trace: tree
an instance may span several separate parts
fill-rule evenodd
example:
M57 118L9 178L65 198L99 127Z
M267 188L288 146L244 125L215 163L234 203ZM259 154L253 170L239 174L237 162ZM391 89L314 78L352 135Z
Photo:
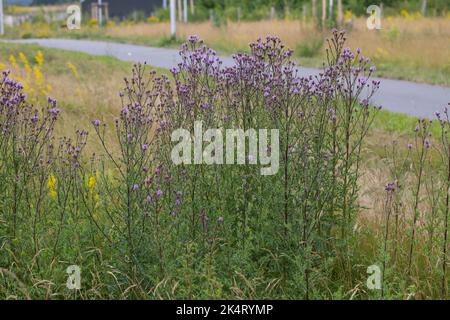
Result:
M324 27L326 23L326 18L327 14L326 10L327 8L327 4L326 0L322 0L322 27Z
M337 8L338 12L337 17L337 22L339 26L342 26L343 24L343 13L342 0L338 0L337 3Z
M190 10L192 15L196 14L195 13L195 9L194 0L190 0Z
M427 1L426 0L422 0L421 10L422 14L422 16L425 16L426 14Z
M334 0L330 0L329 3L329 20L332 21L334 16Z
M178 20L181 22L183 18L182 1L180 0L176 1L178 2L178 9L177 7L178 13Z
M312 0L312 15L314 20L318 19L317 18L317 0Z

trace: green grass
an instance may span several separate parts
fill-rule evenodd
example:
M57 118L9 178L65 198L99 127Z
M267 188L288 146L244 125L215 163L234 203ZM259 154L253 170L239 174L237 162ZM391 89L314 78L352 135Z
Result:
M23 52L29 61L34 64L34 58L38 50L42 52L45 58L44 69L54 75L62 74L67 72L67 62L70 61L77 64L81 71L96 74L97 68L101 66L106 69L111 68L122 71L128 71L131 65L131 63L119 60L113 57L107 56L95 56L84 53L57 49L48 48L33 44L28 44L0 43L0 62L7 63L11 54L17 57L19 52Z
M410 63L406 64L402 61L378 61L374 62L377 67L377 77L394 78L400 80L413 81L421 83L426 83L438 85L450 86L450 65L440 67L440 68L433 69Z
M406 134L410 134L414 129L417 125L418 117L412 116L407 114L395 113L390 111L384 110L380 110L379 114L375 119L373 128L377 129L382 130L388 133ZM430 128L431 132L436 135L440 132L440 127L437 122L433 122Z

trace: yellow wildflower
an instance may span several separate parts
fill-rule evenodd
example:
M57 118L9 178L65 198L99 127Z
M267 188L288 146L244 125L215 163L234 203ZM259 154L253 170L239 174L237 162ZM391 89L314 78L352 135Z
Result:
M47 186L49 190L49 196L53 198L56 198L57 194L56 190L57 184L57 178L52 175L50 175L47 182Z
M41 66L43 65L44 61L44 57L41 51L40 50L37 52L37 56L36 54L35 59L38 65Z
M48 179L47 185L49 189L55 189L57 184L57 180L55 176L51 175L50 175Z
M353 14L351 10L346 10L344 14L344 21L347 22L347 23L352 21L353 19Z
M78 80L79 76L76 66L70 62L68 62L67 65L68 67Z
M98 213L99 202L100 198L99 194L95 192L96 183L96 179L94 175L90 175L87 181L87 186L89 190L90 199L91 199L93 207L93 217L96 221L99 218Z
M12 67L16 68L18 67L16 59L13 55L10 55L10 56L9 60Z
M41 87L43 83L43 75L41 71L38 66L34 66L34 68L33 68L36 80L38 86Z
M22 62L24 66L28 76L30 76L31 75L33 70L32 69L26 57L23 52L19 52L19 58Z
M19 58L25 66L28 65L29 65L29 63L24 53L23 52L19 52Z
M88 22L89 27L96 27L98 26L97 21L96 19L90 19Z
M147 21L151 23L156 23L160 21L161 20L157 17L155 16L151 16L147 18Z
M409 10L403 9L400 11L400 15L405 18L408 19L411 17L408 11Z
M88 187L91 191L92 190L94 189L96 185L96 181L94 176L92 175L91 175L88 180Z

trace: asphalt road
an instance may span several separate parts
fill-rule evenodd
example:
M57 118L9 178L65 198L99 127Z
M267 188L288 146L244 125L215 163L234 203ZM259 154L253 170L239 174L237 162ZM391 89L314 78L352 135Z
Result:
M441 110L450 102L450 88L447 87L416 83L412 82L380 78L381 82L380 88L376 95L372 100L375 105L380 105L385 109L395 112L404 113L415 116L433 118L436 111ZM15 40L11 42L24 43L32 43L47 47L82 52L94 55L103 55L112 56L120 60L138 62L146 62L151 65L162 68L171 68L179 62L180 58L177 49L156 48L137 45L114 43L110 42L83 40L55 39L27 39L25 40ZM303 75L316 74L320 71L316 69L302 67L299 72ZM221 57L223 61L224 65L231 65L233 61L231 57Z

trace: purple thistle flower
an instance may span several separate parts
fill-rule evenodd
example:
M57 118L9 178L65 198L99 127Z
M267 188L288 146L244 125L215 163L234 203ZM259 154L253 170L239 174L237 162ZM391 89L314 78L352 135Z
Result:
M56 116L57 115L59 114L61 110L58 108L52 108L48 111L51 113Z
M441 115L439 111L436 111L435 113L436 117L440 120Z
M188 40L187 38L188 41L193 43L198 41L199 39L197 35L192 35L188 36Z
M385 186L385 190L388 192L394 192L396 188L395 189L395 184L394 182L390 182Z
M210 104L206 103L203 103L201 106L202 109L207 110L211 108Z

